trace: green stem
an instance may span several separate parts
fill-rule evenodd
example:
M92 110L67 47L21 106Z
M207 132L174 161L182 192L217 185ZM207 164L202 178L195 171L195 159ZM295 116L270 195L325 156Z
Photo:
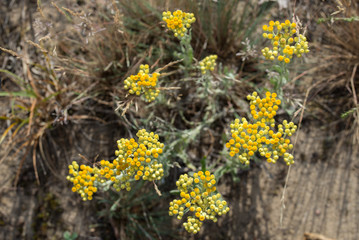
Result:
M193 58L193 49L191 45L191 33L188 33L190 34L184 36L180 41L182 54L183 54L184 64L186 71L191 69L192 62Z

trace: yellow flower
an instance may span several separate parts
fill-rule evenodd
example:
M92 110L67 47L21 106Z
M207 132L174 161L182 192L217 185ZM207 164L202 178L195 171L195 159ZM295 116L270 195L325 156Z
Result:
M69 164L69 176L66 178L73 183L72 191L79 193L84 201L93 199L92 198L93 193L97 192L97 184L113 184L113 186L118 192L122 189L131 190L131 186L130 182L134 180L146 180L150 181L159 180L163 177L164 173L163 164L157 159L163 152L164 143L159 142L159 136L152 132L148 132L144 129L142 129L137 132L138 142L133 138L129 139L122 138L117 141L118 150L115 151L116 159L111 162L103 160L97 163L98 167L92 167L84 165L79 166L75 160L70 166ZM144 162L145 157L139 157L139 155L145 155L149 151L149 155Z
M174 36L180 39L184 37L188 30L195 21L196 20L193 13L187 13L180 11L182 10L178 10L171 13L170 11L166 11L162 13L162 20L166 22L166 24L167 28L174 32Z
M270 21L268 26L264 24L262 28L264 32L263 37L271 40L272 49L267 47L262 49L262 53L265 58L270 60L274 60L283 61L288 64L294 56L301 57L304 53L308 53L309 51L308 43L306 37L298 32L296 23L292 23L288 20L285 20L285 22L281 23L278 21ZM273 27L273 26L277 27L276 32Z
M126 79L125 78L124 85L124 89L128 89L130 94L134 94L139 95L143 93L147 102L150 102L154 100L158 95L160 91L157 87L156 89L158 78L161 75L157 72L155 72L151 74L149 74L149 67L146 63L146 65L140 65L140 70L136 75L132 75Z
M176 199L170 202L169 211L169 216L177 215L177 219L182 219L184 213L188 212L189 215L186 221L183 225L188 232L195 234L199 232L203 221L207 219L217 222L217 215L221 215L225 214L229 211L229 207L227 206L227 202L223 200L221 194L217 192L215 187L216 181L214 175L208 171L204 172L200 171L193 174L193 177L186 174L181 175L179 179L176 183L177 187L180 192L181 201Z
M293 156L286 151L294 147L286 137L290 137L296 130L296 125L291 122L283 121L283 125L280 124L277 126L278 132L275 132L275 117L277 113L278 107L282 102L277 98L277 94L275 93L266 92L265 97L261 99L255 91L252 95L248 95L247 98L250 102L251 115L254 120L252 123L245 118L239 119L235 119L230 125L232 138L226 143L226 147L230 150L229 154L230 156L238 159L242 164L249 165L251 157L257 152L262 156L266 158L268 162L275 163L282 155L285 162L289 165L294 163ZM281 61L283 61L284 56L279 56ZM238 142L238 144L234 144L234 142Z
M216 63L217 55L211 55L204 58L204 59L199 62L201 72L204 74L208 71L213 71L216 65Z
M83 165L79 166L77 162L73 161L71 165L68 166L69 170L69 174L66 179L73 183L72 191L78 193L84 201L88 200L92 200L92 196L95 191L93 191L93 186L92 188L93 183L92 180L94 176L94 173L97 173L98 169L97 168L93 168L89 166Z

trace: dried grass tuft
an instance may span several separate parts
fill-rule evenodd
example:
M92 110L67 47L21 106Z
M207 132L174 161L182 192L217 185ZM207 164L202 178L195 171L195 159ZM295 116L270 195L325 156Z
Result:
M318 25L310 26L314 35L310 36L316 39L320 39L320 42L313 43L312 54L317 55L315 66L307 72L315 73L302 85L311 90L308 101L308 109L315 111L312 116L331 129L334 134L341 132L346 136L351 135L354 141L358 142L359 137L358 124L358 116L357 93L359 89L359 74L356 69L359 62L359 38L357 37L359 33L359 23L356 19L359 15L359 3L355 1L343 0L337 0L319 4L315 18L318 19ZM311 85L310 89L307 85Z

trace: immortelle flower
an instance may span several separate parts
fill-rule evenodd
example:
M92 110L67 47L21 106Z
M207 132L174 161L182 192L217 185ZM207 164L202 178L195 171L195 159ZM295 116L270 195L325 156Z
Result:
M251 157L257 152L262 156L266 158L268 162L275 163L282 156L287 165L294 164L293 155L286 152L294 147L293 146L288 138L296 131L297 127L293 122L289 122L285 120L280 124L276 125L274 117L277 113L278 107L281 103L280 99L276 99L277 94L275 93L266 92L266 98L260 98L255 91L253 94L246 97L250 102L251 115L253 119L253 123L250 123L246 118L236 119L230 124L231 132L231 139L226 143L226 147L230 150L229 156L236 157L242 164L249 165ZM275 130L277 126L278 131Z
M94 193L98 191L98 188L103 188L112 185L118 192L122 189L131 190L131 182L140 179L148 181L160 180L164 174L163 165L158 159L159 155L162 154L164 145L163 143L159 142L159 136L151 132L149 133L144 129L137 131L138 142L134 138L128 139L123 138L117 141L118 146L118 150L114 151L117 158L112 161L108 161L102 160L94 167L83 165L79 166L75 160L69 167L69 176L66 178L74 184L72 191L79 193L84 201L88 200L92 200Z
M114 187L119 191L122 189L131 190L130 183L130 179L140 180L141 179L149 181L159 180L164 176L163 164L157 160L159 156L163 151L164 144L158 141L159 136L153 132L149 133L144 129L137 131L138 143L133 138L129 140L123 138L117 141L118 149L114 154L118 157L113 161L118 163L116 170L117 175Z
M73 184L72 191L75 192L79 193L82 198L84 201L88 200L92 200L92 198L93 194L97 192L97 187L94 186L98 176L95 172L94 168L90 167L91 166L81 165L79 166L77 162L73 161L71 165L69 165L69 176L67 176L67 180L71 181Z
M202 74L205 74L208 70L213 71L216 65L216 63L217 55L211 55L204 58L204 59L199 62L200 66L200 67Z
M143 93L146 101L149 102L153 101L158 95L160 91L160 90L156 88L158 79L161 73L155 72L151 74L149 72L149 67L146 63L146 65L140 65L140 70L136 75L132 75L125 80L124 83L124 89L129 89L129 93L139 95Z
M272 48L265 47L262 51L263 56L267 59L274 60L276 59L281 62L289 63L295 54L297 57L301 57L304 54L309 52L308 42L305 36L301 34L297 31L297 24L288 20L285 20L285 22L281 23L278 21L270 21L268 25L263 25L263 37L271 40Z
M173 12L173 15L170 11L166 11L162 13L163 18L161 19L166 22L167 26L167 28L174 32L174 36L180 39L184 37L188 30L195 21L196 20L193 13L186 13L180 10L178 10Z
M183 223L183 225L188 232L195 234L199 232L204 220L208 219L217 222L217 215L220 216L227 213L229 210L227 203L217 191L216 186L216 181L214 175L207 171L204 172L200 171L198 173L194 173L192 177L187 174L183 174L176 183L177 187L180 192L180 199L176 199L170 202L169 213L170 216L177 215L177 219L181 219L187 212L190 216L187 217L187 222Z

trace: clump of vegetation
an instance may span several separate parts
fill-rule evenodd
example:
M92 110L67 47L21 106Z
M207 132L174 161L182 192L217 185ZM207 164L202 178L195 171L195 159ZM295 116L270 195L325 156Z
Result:
M319 73L312 85L311 92L315 93L314 99L309 104L317 114L321 116L321 119L326 119L326 123L333 129L332 123L339 129L342 129L353 142L359 142L359 112L357 96L359 89L356 79L358 78L359 48L359 41L356 36L359 30L358 18L359 14L359 5L356 1L343 0L332 2L325 7L329 8L324 12L320 12L316 19L319 25L318 27L326 37L319 43L317 47L320 51L329 53L318 60L318 66L312 68L312 71ZM324 104L326 106L336 106L335 110L329 114L320 110ZM337 97L328 98L333 95Z
M237 70L226 61L225 57L236 52L226 44L234 40L250 36L263 14L264 6L251 16L257 21L251 25L246 25L246 17L252 13L244 12L238 20L232 15L220 18L215 14L215 10L231 13L238 6L236 1L210 3L202 8L192 3L186 10L167 11L140 1L113 1L113 13L105 9L104 20L96 25L88 15L55 5L56 9L72 23L80 20L89 27L71 36L73 44L59 40L57 54L51 54L52 43L35 45L44 55L48 80L28 82L7 71L1 70L11 77L20 90L0 93L14 100L11 115L2 118L13 122L1 137L1 143L14 127L13 137L27 127L27 137L15 142L13 146L32 147L34 160L43 135L58 123L65 124L76 119L90 119L100 122L119 121L127 132L115 144L118 148L109 159L83 164L74 160L68 167L69 175L67 179L73 184L72 191L78 193L82 200L100 200L106 207L102 215L131 225L129 232L135 236L138 228L149 238L161 235L153 219L163 219L164 213L147 217L147 204L151 202L159 203L162 194L159 189L169 183L170 169L177 167L186 172L180 175L176 183L177 189L173 193L180 197L170 202L169 215L182 219L187 213L188 219L183 225L187 232L195 234L199 232L205 220L217 222L218 217L229 212L231 204L219 193L216 186L226 172L236 173L241 169L249 167L253 161L263 157L270 163L275 163L282 157L287 165L294 164L294 157L289 151L294 147L289 138L296 132L297 127L292 121L284 120L277 124L276 119L280 104L285 101L283 86L290 81L288 67L295 55L299 58L309 52L309 43L297 24L288 20L283 22L271 21L262 27L265 32L262 36L271 41L271 47L262 48L262 56L272 64L272 70L279 73L269 79L274 88L269 91L258 84L251 82L259 75L243 74L246 58L242 59L241 65ZM206 8L211 8L210 17L218 23L215 31L206 21L202 14ZM122 213L129 216L129 221L115 212L123 206ZM151 189L148 182L152 182L157 195L147 194ZM233 23L233 31L223 32L221 27L227 28ZM56 111L56 119L49 117L48 113ZM86 105L88 111L83 115L81 107ZM252 9L248 0L243 9ZM68 73L67 77L60 78L58 73ZM244 108L246 96L250 107ZM58 69L52 66L53 61L59 64ZM252 43L259 40L247 41L249 49ZM216 52L221 44L224 50ZM225 127L231 120L230 129ZM125 188L128 192L117 193ZM213 38L212 31L219 35ZM100 196L99 191L108 192ZM101 112L96 108L107 109ZM143 100L132 96L141 96ZM227 137L225 131L231 131ZM224 145L229 151L223 150Z

